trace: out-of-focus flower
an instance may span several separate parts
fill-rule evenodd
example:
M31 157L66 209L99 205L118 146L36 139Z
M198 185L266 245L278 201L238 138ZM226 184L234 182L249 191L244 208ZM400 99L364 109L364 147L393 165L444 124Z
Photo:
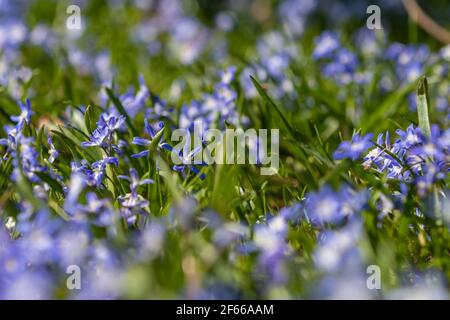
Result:
M124 95L120 96L120 100L122 104L127 111L127 112L131 117L135 117L137 113L144 109L146 103L150 97L150 92L148 88L145 83L145 80L141 74L139 77L139 89L135 94L133 89L131 89L126 93Z
M147 261L157 256L162 253L163 248L166 235L166 227L161 223L155 221L146 226L141 232L137 241L137 246L139 251L140 259Z
M4 21L0 24L0 50L13 49L20 45L27 37L27 29L23 22L19 20L13 19L8 20Z
M192 64L200 56L211 37L210 31L203 26L199 21L189 17L183 17L177 21L177 22L170 31L171 36L169 45L172 53L181 63L188 65Z
M343 216L341 210L341 201L338 195L328 186L324 186L320 191L316 193L312 193L308 194L306 201L306 211L309 219L314 222L321 224L331 222L336 222L340 220Z
M361 266L361 257L358 250L358 242L361 236L361 224L357 219L353 219L345 226L341 229L337 230L324 230L319 236L319 242L314 254L314 261L316 266L322 271L331 273L338 274L342 271L345 273L352 272L357 272Z
M283 216L277 216L272 218L268 221L268 225L260 225L255 228L254 240L255 246L259 249L260 253L259 264L263 271L269 274L274 283L283 283L286 279L284 260L289 255L290 248L285 239L287 235L288 227L287 223Z
M0 298L6 300L44 300L52 298L52 292L51 292L53 280L51 276L47 272L41 271L25 271L25 272L18 274L7 282L0 293Z
M449 296L447 289L441 274L435 270L431 270L423 273L411 272L412 274L407 277L410 278L410 283L406 283L401 287L392 290L386 293L386 299L405 300L447 300Z
M313 54L313 58L317 60L325 58L331 58L331 56L341 45L337 34L330 31L326 31L321 34L315 41L315 46Z
M422 74L429 56L429 48L425 45L416 46L412 45L406 46L399 43L395 43L390 45L386 51L386 57L394 63L396 74L401 83L409 83L418 79L418 77Z
M162 99L157 96L153 96L153 105L152 107L147 109L146 114L146 118L150 120L161 120L164 118L169 119L171 118L173 114L174 108L168 106L166 101ZM177 96L181 93L176 89L173 90L177 92L173 94ZM172 88L176 88L178 84L173 84Z
M314 224L321 226L328 223L337 223L342 221L345 217L349 217L360 212L367 202L368 197L366 191L357 191L353 190L349 187L344 187L338 192L333 191L329 186L325 185L319 191L306 194L305 207L306 217Z
M231 83L234 78L235 70L234 66L229 68L219 74L220 80L215 86L212 94L204 94L203 99L191 102L182 106L179 121L180 128L191 129L193 128L195 122L201 122L205 129L212 127L219 121L219 128L223 128L225 120L226 121L237 126L241 120L236 109L236 101L237 95L236 91L232 88Z
M351 141L345 141L340 144L338 148L334 153L333 156L335 160L339 160L347 158L354 160L358 159L362 153L369 149L373 145L372 141L373 134L370 133L363 136L361 136L358 134L354 134Z
M372 77L370 72L359 72L358 70L360 63L355 53L344 47L340 42L338 34L329 31L325 31L316 39L316 43L312 58L319 61L321 66L322 71L325 77L332 79L338 84L343 85L348 85L352 83L362 84L368 82Z
M284 0L279 7L279 14L285 28L287 32L295 36L299 36L302 35L305 29L308 16L312 11L316 8L317 2L316 0Z

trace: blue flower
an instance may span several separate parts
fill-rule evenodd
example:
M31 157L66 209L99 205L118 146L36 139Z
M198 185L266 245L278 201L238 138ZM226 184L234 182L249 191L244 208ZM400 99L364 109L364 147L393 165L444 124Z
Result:
M160 120L161 118L165 118L170 119L172 115L174 110L172 107L168 107L166 101L165 101L161 99L157 96L153 96L152 98L153 102L153 106L152 107L147 109L146 113L146 117L147 119L156 120Z
M318 2L314 0L285 0L280 3L278 11L282 22L285 29L291 34L295 36L299 36L303 34L306 28L307 18L310 13L314 10Z
M410 125L406 131L398 130L396 131L398 138L393 145L390 144L388 133L386 133L386 141L382 142L382 135L378 136L377 143L379 146L369 152L364 159L363 165L368 168L374 166L378 172L387 172L387 178L400 180L414 183L417 187L419 194L422 195L434 184L438 181L444 179L449 169L449 137L448 130L441 132L437 126L432 126L431 137L424 136L420 129Z
M282 208L280 211L280 215L284 217L286 220L294 223L298 223L304 216L304 203L302 202L297 202L291 206Z
M83 147L92 147L96 146L104 148L109 147L114 148L115 147L112 143L112 137L113 133L121 128L125 121L125 116L114 114L116 113L107 114L103 113L100 117L99 121L97 123L97 127L92 134L89 142L82 142L81 145Z
M193 165L193 163L202 166L206 166L207 164L203 162L197 163L196 159L195 161L195 156L200 152L202 152L202 148L201 146L197 146L192 150L185 156L182 155L182 150L178 151L174 149L173 148L172 152L179 157L179 164L173 166L173 170L177 171L181 173L184 173L186 168L187 168L193 173L197 176L200 172L201 171L199 169ZM206 176L203 172L200 176L200 179L205 180Z
M118 178L121 179L128 181L130 184L130 189L132 194L137 195L137 191L138 187L144 185L152 184L155 182L151 179L145 179L141 180L139 177L138 172L134 169L133 168L129 170L129 176L119 175Z
M321 63L322 72L326 77L334 80L337 84L346 85L354 82L357 83L364 83L371 79L371 74L368 72L362 73L357 71L359 64L357 57L353 52L341 46L337 33L326 31L320 37L316 39L316 46L313 55L313 60L321 60L322 64Z
M160 131L164 129L164 122L160 121L156 130L149 124L147 117L145 120L145 130L148 135L153 139ZM134 137L132 143L132 144L136 145L145 146L150 146L151 142L153 141L145 138L138 137ZM138 158L147 157L149 154L149 150L145 150L137 154L134 154L130 157L134 158ZM161 140L158 144L158 148L161 148L170 151L172 151L172 147L168 144L163 142L162 139Z
M203 51L210 39L210 33L200 22L190 17L185 16L177 20L177 22L169 24L172 26L170 31L171 35L169 46L173 55L180 60L181 64L189 65L196 61Z
M40 172L44 172L48 169L39 163L39 155L33 145L34 139L30 137L28 138L20 138L20 165L17 160L19 159L15 158L13 163L15 167L12 178L17 182L20 173L19 166L22 166L22 170L24 175L32 182L40 182L40 178L35 174Z
M355 190L348 186L343 186L339 192L339 196L341 201L341 209L343 216L350 217L354 216L354 215L359 213L363 210L367 203L369 199L369 194L368 190Z
M410 83L418 79L419 76L423 74L427 61L429 58L429 48L425 45L418 46L412 45L407 46L399 43L392 43L386 51L385 57L393 63L395 69L395 73L401 84L405 84ZM410 99L410 107L415 108L415 99Z
M166 227L161 223L156 221L152 221L149 225L146 225L144 229L139 236L137 243L137 246L139 254L139 260L146 261L155 257L163 253L164 244L166 235Z
M283 52L275 54L274 54L262 61L262 62L270 76L275 77L273 78L279 79L283 78L285 75L285 71L289 66L291 59L291 57L287 54Z
M203 122L205 129L212 126L218 120L222 126L225 121L237 125L239 122L239 117L236 111L236 102L237 93L228 82L230 78L234 77L234 68L230 67L225 71L227 74L227 79L223 79L215 85L214 90L212 94L204 94L202 100L195 100L188 104L184 104L181 109L181 113L179 119L179 126L184 129L191 129L196 121L200 121Z
M57 232L61 227L62 221L58 219L50 219L50 213L46 210L37 210L32 209L30 210L22 211L17 218L17 229L21 235L20 241L17 243L20 251L22 251L28 261L29 265L37 265L56 262L58 257L57 249L53 240Z
M113 112L109 114L105 113L101 115L98 123L96 124L100 127L106 127L112 132L119 130L125 122L126 119L125 116Z
M380 54L383 48L381 45L383 44L383 40L378 38L377 33L372 30L368 29L364 26L358 30L353 38L355 44L357 45L364 57L372 59L379 57Z
M22 113L18 116L11 116L11 120L17 123L17 128L22 128L25 123L28 124L30 123L31 117L33 113L31 109L31 103L29 99L26 99L25 105L19 101L18 102L21 112Z
M258 93L252 81L251 80L250 76L254 76L255 77L260 81L265 82L267 79L267 73L262 67L258 66L247 66L242 72L239 78L242 88L243 86L244 93L246 98L254 98L258 96Z
M130 184L130 188L131 192L125 195L118 197L119 202L121 205L121 211L122 215L130 225L136 222L138 214L144 214L147 212L146 209L149 205L149 201L142 197L137 191L138 187L144 185L152 184L155 182L150 179L145 179L141 180L138 175L137 171L134 169L130 169L130 176L117 176L121 179L127 180Z
M338 35L335 32L325 31L315 40L315 47L313 53L313 59L317 60L325 58L330 58L333 53L341 46Z
M31 103L29 99L26 99L26 103L22 104L19 100L18 102L21 112L20 116L10 116L11 121L16 122L16 126L6 125L4 129L7 134L8 138L6 139L0 139L0 145L8 147L7 152L14 152L17 148L21 138L22 138L22 132L25 124L29 124L31 120L31 117L33 113L31 109Z
M93 169L100 168L105 169L107 164L118 166L118 159L115 157L104 157L104 159L98 161L93 163L92 166Z
M333 56L332 61L328 62L322 67L322 71L325 76L329 78L333 79L339 84L345 85L350 83L354 81L358 81L363 83L366 81L367 75L355 73L358 66L358 61L354 53L345 48L340 48Z
M93 170L92 177L95 182L95 186L99 186L102 184L105 168L106 170L107 165L113 165L118 166L119 162L117 158L115 157L104 157L103 159L98 161L94 162L91 166Z
M141 74L139 77L139 90L134 94L133 88L119 98L122 104L127 111L130 116L133 117L140 111L145 107L147 101L150 97L150 92L148 88L145 83L145 80Z
M72 173L80 173L84 174L86 178L86 182L89 186L93 186L97 187L102 188L102 184L105 170L107 165L113 165L118 166L118 159L114 157L109 157L105 156L104 159L95 162L90 166L87 161L83 159L80 164L73 162L71 164Z
M26 39L27 35L27 28L21 20L17 19L8 19L2 16L2 21L0 25L0 32L1 36L0 41L0 48L5 49L16 49ZM5 5L3 1L1 3L2 6Z
M59 151L57 151L54 145L52 139L52 137L49 133L48 138L48 144L50 148L48 152L50 156L48 160L50 162L48 163L53 163L55 160L59 155Z
M406 132L399 129L395 132L399 137L399 139L395 141L394 146L401 149L408 149L419 144L423 142L422 137L423 137L420 128L415 128L412 124L407 128Z
M220 79L221 84L226 85L226 86L230 85L233 80L234 80L236 71L236 67L234 66L230 66L232 67L229 67L225 70L224 71L220 71L219 75L221 80Z
M422 171L422 175L416 177L415 181L418 191L419 195L423 196L426 192L431 190L431 186L440 180L444 180L448 174L449 170L449 166L442 162L438 163L428 163L424 164Z
M49 273L42 270L34 270L30 268L10 278L6 285L2 287L2 292L0 292L0 299L5 300L46 300L52 298L52 286L55 280L51 276Z
M323 186L318 192L308 193L306 201L306 214L313 224L323 225L325 223L335 223L340 221L344 216L342 210L342 199L340 199L339 195L332 190L329 186Z
M358 191L353 189L348 186L344 186L340 191L336 192L331 189L327 184L318 191L309 193L306 195L305 208L306 217L315 225L322 226L327 223L338 223L347 217L351 217L360 212L365 206L368 200L368 192L365 190Z
M255 228L254 237L254 243L256 247L260 251L259 262L259 266L264 273L268 273L272 281L276 283L283 283L287 280L284 268L285 257L286 259L290 251L290 247L286 240L288 230L288 226L287 222L283 216L279 215L270 219L269 220L267 225L259 225Z
M248 237L249 232L249 228L243 224L235 222L229 222L225 223L221 221L219 217L211 217L208 225L214 231L213 240L215 244L222 248L224 248L239 240L243 240ZM212 221L210 220L215 219Z
M91 136L89 142L82 142L81 145L83 147L95 147L93 146L106 147L109 143L108 139L110 138L110 132L108 128L106 127L99 127L94 130L94 131Z
M424 137L420 132L420 139L422 142L418 144L412 144L405 156L409 165L415 168L418 175L416 178L416 184L418 188L419 194L423 195L433 184L440 180L444 180L448 174L450 169L449 138L449 130L443 131L441 132L437 126L433 125L431 131L431 137Z
M371 150L364 158L363 166L367 168L375 167L377 171L382 172L388 172L387 177L391 179L396 178L402 178L408 176L408 172L404 172L403 163L397 161L398 158L402 159L401 150L403 150L398 147L391 145L390 140L389 132L386 132L385 138L383 141L383 134L380 134L377 139L377 147ZM386 152L388 152L399 157L395 158Z
M429 138L425 136L419 131L420 139L421 143L413 144L410 147L410 154L420 157L425 160L425 159L429 159L438 162L438 161L445 162L447 161L449 146L449 130L441 132L441 131L435 124L431 128L431 135Z
M343 159L348 158L355 160L360 157L361 154L370 148L373 144L371 140L374 135L370 133L364 136L360 136L359 134L354 134L351 141L345 141L340 144L338 148L334 153L333 156L335 160L339 160Z
M313 255L315 264L319 269L328 272L338 272L341 270L346 270L345 266L359 263L357 241L360 239L362 231L362 226L359 220L353 219L344 228L337 230L325 230L319 234L319 243Z

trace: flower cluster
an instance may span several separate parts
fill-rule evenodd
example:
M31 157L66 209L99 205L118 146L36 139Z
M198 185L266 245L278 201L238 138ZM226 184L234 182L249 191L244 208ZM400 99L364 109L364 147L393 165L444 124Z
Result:
M378 172L386 173L388 178L404 181L414 180L421 194L428 189L434 184L445 178L449 170L449 130L441 131L437 126L433 126L432 134L429 138L423 134L420 129L410 125L406 131L398 130L396 132L398 137L392 145L389 139L389 134L386 133L384 141L381 133L377 139L377 147L369 152L365 157L363 165L367 167L374 167Z
M205 94L202 99L193 101L189 104L182 106L179 120L179 124L181 128L191 129L196 121L201 121L205 129L212 127L217 120L222 127L226 121L232 124L236 125L240 123L240 118L236 108L236 99L237 95L232 86L236 70L236 67L230 67L220 74L220 81L215 86L212 94Z
M41 180L35 173L44 172L48 169L39 163L39 155L34 146L34 138L25 136L24 133L25 126L30 124L32 114L31 107L31 102L27 99L25 104L18 102L21 112L20 116L11 116L11 120L16 123L14 126L6 126L5 130L8 136L7 140L4 138L0 139L0 145L7 146L7 151L0 161L4 161L11 157L14 168L12 175L13 180L18 181L22 175L26 176L29 180L36 182Z
M251 80L250 76L255 76L260 81L271 85L269 89L273 96L280 98L287 96L292 99L296 97L296 93L293 81L287 74L289 67L292 62L298 55L298 51L296 47L289 44L289 42L283 34L276 32L270 32L259 39L257 47L259 61L247 66L242 73L240 78L246 97L251 98L259 96Z
M334 80L339 84L344 85L354 82L359 83L365 83L366 80L357 70L359 64L357 56L352 52L341 45L338 34L328 31L321 34L316 40L313 54L313 58L324 62L322 68L323 75Z
M410 125L405 131L399 129L396 132L398 138L391 144L389 132L378 135L376 143L371 141L373 135L371 134L361 137L357 134L354 135L352 141L346 141L342 142L334 154L334 158L338 160L348 158L354 160L360 158L362 154L375 144L376 146L365 155L363 165L366 168L372 168L378 172L385 174L390 179L396 179L405 182L409 182L414 181L421 195L433 185L445 179L449 171L449 165L450 161L449 152L449 137L450 133L448 129L444 131L439 129L436 125L432 127L432 132L430 137L425 136L419 128Z

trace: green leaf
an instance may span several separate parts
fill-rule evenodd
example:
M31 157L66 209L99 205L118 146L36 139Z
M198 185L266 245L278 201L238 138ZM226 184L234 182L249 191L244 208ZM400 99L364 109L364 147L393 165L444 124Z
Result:
M425 136L429 138L431 137L431 130L429 116L429 105L428 84L427 79L424 75L419 81L417 92L417 107L419 127ZM426 197L426 201L429 209L434 215L437 220L441 222L441 219L439 195L438 189L436 185L433 185L431 194Z
M413 90L415 84L412 83L390 94L384 101L376 110L372 110L366 114L364 120L360 123L365 131L371 131L382 123L389 117L395 113L403 102L406 95Z
M38 132L36 139L36 149L41 156L42 154L42 149L44 138L45 127L43 124Z
M270 108L270 110L275 110L276 113L282 121L285 126L294 138L295 137L295 133L292 127L287 119L283 113L266 92L254 77L250 76L251 79L258 92L263 99Z
M44 173L40 172L36 172L35 174L43 181L47 183L53 190L59 193L64 194L64 192L62 187L59 182L52 178L48 175Z
M12 158L8 158L8 160L1 162L0 167L0 191L2 191L5 186L6 188L8 181L9 183L9 178L11 173L12 167Z
M156 133L156 134L153 138L149 146L149 148L150 152L151 152L157 149L157 147L164 133L165 129L165 127L163 127L160 131Z
M97 119L99 119L101 113L101 109L100 108L95 106L96 105L88 105L85 112L84 119L85 124L86 128L87 129L89 134L92 134L96 127Z
M80 154L77 149L77 146L75 142L70 138L65 135L61 132L54 130L51 131L52 135L61 141L61 146L62 146L72 154L73 159L77 161L81 161L83 157Z
M431 131L429 117L429 103L428 86L427 77L422 77L419 82L417 93L417 106L418 118L419 126L421 130L427 137L431 137Z

